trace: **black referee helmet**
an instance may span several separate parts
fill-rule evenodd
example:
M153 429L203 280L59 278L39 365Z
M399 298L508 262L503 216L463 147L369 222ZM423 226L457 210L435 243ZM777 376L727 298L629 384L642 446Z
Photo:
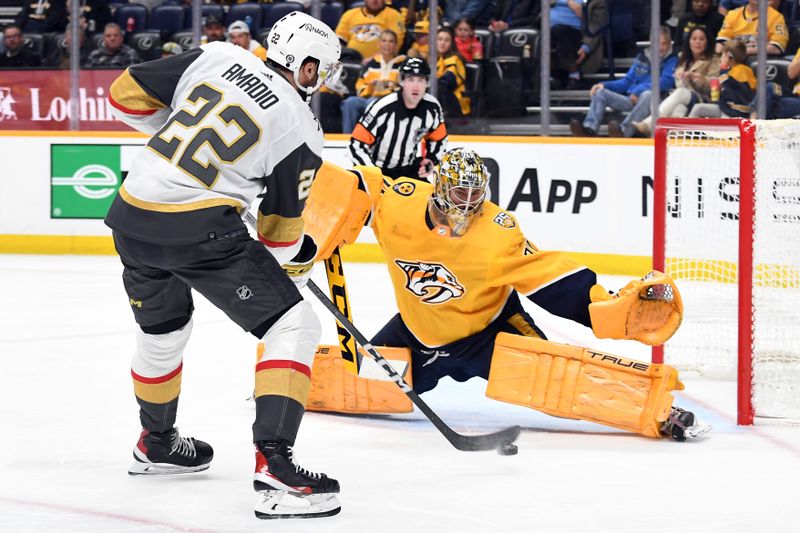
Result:
M427 62L419 58L409 58L399 67L399 72L401 79L402 79L408 76L419 76L427 79L431 74L431 69Z

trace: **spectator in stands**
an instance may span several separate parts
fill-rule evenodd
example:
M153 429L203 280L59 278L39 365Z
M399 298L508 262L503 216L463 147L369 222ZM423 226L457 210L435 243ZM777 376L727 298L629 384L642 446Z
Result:
M347 10L342 16L336 29L337 34L343 42L345 46L358 52L364 59L369 58L378 53L380 36L383 30L390 29L397 33L399 43L405 42L405 22L400 12L386 5L385 0L365 0L363 7L358 7Z
M70 69L71 33L69 30L63 34L63 40L60 40L49 54L44 62L45 66L55 69ZM89 48L86 41L85 31L79 25L78 32L80 46L79 65L84 65L88 58L89 52Z
M205 44L211 42L225 41L225 29L221 20L212 14L205 19L203 27L203 36L200 43Z
M18 26L14 25L9 25L4 28L3 33L6 50L0 57L0 68L15 68L22 69L30 67L37 67L41 66L41 58L35 53L24 46L22 32Z
M724 43L730 40L738 40L745 43L748 55L753 55L757 53L758 16L759 16L758 0L748 0L747 5L728 12L724 19L722 27L717 35L717 53L722 53ZM767 26L767 53L773 55L783 55L789 40L789 36L783 15L772 7L768 5Z
M555 3L551 2L551 75L557 88L564 87L569 90L578 90L581 76L578 64L578 52L581 47L583 38L582 25L582 10L585 0L555 0Z
M663 23L673 29L677 27L679 20L684 14L686 11L687 0L671 0L669 3L669 18ZM662 2L661 4L662 8L662 14L666 3Z
M356 83L356 95L347 97L342 103L342 132L350 133L369 103L396 90L399 86L399 67L406 59L404 55L397 56L397 35L391 30L384 30L381 35L379 52L365 65L359 78Z
M473 21L476 26L487 26L493 13L493 0L448 0L445 4L445 8L444 15L441 20L443 25L449 27L453 27L462 19L467 19Z
M711 102L710 80L719 76L720 68L719 61L713 53L713 40L709 38L704 27L696 26L689 33L688 39L684 40L675 73L675 80L676 88L661 103L659 107L659 115L665 117L685 117L696 103ZM652 116L641 122L632 122L635 129L641 136L650 136L652 128Z
M260 44L251 38L250 29L246 22L241 20L237 20L230 24L228 28L228 34L230 42L249 51L258 57L264 62L267 58L267 50Z
M475 35L473 23L467 19L462 19L455 25L455 41L457 50L463 59L467 62L473 62L482 60L484 56L482 43Z
M446 117L457 117L469 115L471 110L470 98L465 94L466 68L463 60L459 55L455 46L454 35L452 29L444 27L437 32L437 42L438 60L437 65L438 97Z
M748 0L720 0L718 10L719 13L724 16L730 11L747 5Z
M768 84L768 114L767 118L773 119L778 118L793 118L800 115L800 50L799 48L788 67L787 72L789 79L795 80L792 95L781 96L775 94L772 84Z
M136 51L123 43L123 34L121 29L116 23L109 23L104 27L103 41L98 48L90 53L86 62L85 67L90 68L106 67L111 68L124 68L142 61Z
M691 5L691 10L680 18L677 28L677 44L680 44L687 38L694 28L699 27L705 29L712 43L716 40L717 35L721 29L724 17L719 12L712 9L712 0L692 0Z
M161 58L169 57L182 54L183 53L183 49L179 44L175 42L170 41L163 44L161 50Z
M410 57L419 58L427 60L429 53L429 27L430 25L428 20L420 20L415 23L413 30L414 41L409 48L407 55Z
M499 33L511 28L515 28L534 27L538 20L540 12L540 0L496 0L494 4L494 11L490 19L488 27L492 32Z
M106 24L112 22L112 16L108 2L108 0L79 0L80 4L79 13L80 11L80 25L87 35L92 35L104 30ZM66 12L69 19L71 12L71 4L72 0L66 0Z
M602 30L609 24L609 17L607 0L586 0L582 8L585 27L582 27L583 33L583 38L577 53L576 62L582 74L591 74L596 72L601 68L603 61L603 40L604 34Z
M570 128L574 136L596 136L604 117L607 106L613 110L629 113L621 125L616 121L610 121L608 127L610 136L619 137L631 137L636 133L632 123L642 120L650 114L651 80L651 69L647 51L643 51L636 58L624 77L613 81L598 83L591 88L591 98L590 109L582 123L572 118ZM663 92L674 87L674 73L677 62L677 55L672 53L671 30L666 26L661 26L659 43L660 71L659 89Z
M724 44L723 52L720 61L720 67L721 75L719 79L720 85L718 102L701 104L697 104L690 110L689 118L726 118L730 117L749 118L753 110L753 102L755 97L757 84L756 76L747 63L747 50L745 44L740 41L731 41Z
M63 32L67 23L67 17L65 0L25 0L22 9L17 16L14 23L21 31L32 33Z

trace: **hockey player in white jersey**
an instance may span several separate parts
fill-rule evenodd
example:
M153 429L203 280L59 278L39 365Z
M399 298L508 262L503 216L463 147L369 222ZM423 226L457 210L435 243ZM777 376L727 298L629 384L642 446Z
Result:
M192 327L192 288L202 294L243 329L264 340L267 348L255 367L256 415L252 429L256 455L254 487L260 494L255 510L259 518L330 516L339 512L337 480L300 468L291 453L306 404L314 353L320 334L320 323L297 289L306 283L317 248L312 238L305 234L301 214L306 195L320 163L323 140L321 128L306 102L324 82L338 77L340 44L332 30L323 23L298 11L279 19L269 34L269 58L266 63L242 48L226 43L210 43L177 56L129 67L113 84L108 97L117 117L133 127L153 135L131 169L106 218L124 267L123 280L139 330L131 371L143 430L134 451L130 474L171 474L206 470L213 456L212 448L206 442L180 436L175 425L181 382L182 354ZM250 237L240 215L259 197L257 240Z

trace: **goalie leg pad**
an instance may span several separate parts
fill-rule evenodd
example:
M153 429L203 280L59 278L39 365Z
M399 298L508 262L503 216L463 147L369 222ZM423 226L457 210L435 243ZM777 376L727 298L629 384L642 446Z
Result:
M676 370L668 365L650 364L588 349L500 332L496 339L486 394L489 398L529 407L554 416L590 421L641 434L650 437L659 437L661 424L668 418L673 400L671 391L684 389Z
M306 406L308 411L333 412L356 414L392 414L413 412L413 407L411 401L394 382L383 379L373 379L369 377L357 376L347 370L339 346L318 346L316 351L311 378L311 385ZM412 384L410 368L411 362L410 350L405 348L380 347L379 351L399 373L402 366L407 369L404 378L408 384ZM369 370L370 366L367 362L372 360L365 354L363 370ZM259 353L263 350L263 344L258 344Z

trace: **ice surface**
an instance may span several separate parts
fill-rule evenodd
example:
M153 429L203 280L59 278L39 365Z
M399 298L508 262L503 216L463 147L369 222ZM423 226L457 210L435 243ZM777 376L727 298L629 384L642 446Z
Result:
M200 297L196 297L195 330L186 350L178 423L183 435L200 437L215 446L215 458L208 472L180 477L131 477L125 474L140 427L128 368L134 340L134 325L120 279L121 267L115 257L0 256L0 532L284 532L450 531L459 532L800 532L796 487L800 476L800 427L780 426L736 427L734 383L690 381L677 400L715 427L704 441L683 444L643 438L588 423L558 419L484 398L481 379L462 384L447 381L422 397L458 432L485 432L518 423L523 426L518 455L504 457L491 452L469 453L455 451L421 415L367 418L309 413L304 420L295 451L302 466L326 472L341 480L343 512L336 517L306 521L258 521L253 515L251 423L255 408L246 399L252 391L255 340ZM370 337L396 311L384 265L347 264L346 271L356 324ZM569 340L631 357L648 358L649 351L633 343L597 342L586 329L532 311L540 325L554 340ZM325 325L323 342L336 343L334 324L321 306L315 305ZM603 278L609 289L623 286L623 278ZM314 275L323 284L322 270Z

